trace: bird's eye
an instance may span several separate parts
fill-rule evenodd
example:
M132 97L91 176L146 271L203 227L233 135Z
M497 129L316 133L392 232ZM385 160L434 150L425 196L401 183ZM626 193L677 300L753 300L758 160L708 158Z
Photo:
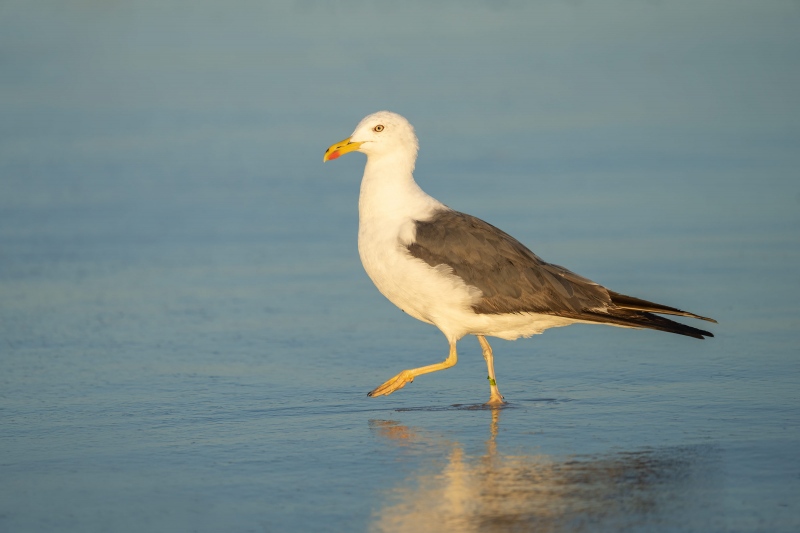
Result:
M376 125L373 129L374 132L380 132L384 130L384 126L382 125Z

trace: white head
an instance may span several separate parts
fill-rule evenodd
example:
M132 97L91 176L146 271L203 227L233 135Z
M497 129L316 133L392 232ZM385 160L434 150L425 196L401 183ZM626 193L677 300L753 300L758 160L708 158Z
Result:
M359 151L370 157L380 157L388 155L395 155L409 159L412 163L416 158L418 150L418 141L412 126L405 118L398 114L387 111L379 111L364 118L358 125L350 137L329 147L325 154L323 161L333 160L348 152Z

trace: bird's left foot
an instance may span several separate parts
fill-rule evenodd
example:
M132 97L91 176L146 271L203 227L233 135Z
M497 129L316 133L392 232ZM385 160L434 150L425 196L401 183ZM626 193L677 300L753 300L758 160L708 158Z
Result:
M496 395L492 394L489 401L484 405L494 408L503 406L507 404L504 400L503 396L498 394Z
M368 393L368 396L373 397L385 395L388 395L402 388L407 384L413 382L415 376L408 370L404 370L375 389Z

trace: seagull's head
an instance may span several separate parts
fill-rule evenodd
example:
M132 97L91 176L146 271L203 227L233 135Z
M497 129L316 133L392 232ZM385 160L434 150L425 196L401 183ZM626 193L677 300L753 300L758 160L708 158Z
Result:
M369 157L376 156L380 157L391 154L403 155L415 161L418 150L418 141L412 126L403 116L389 111L380 111L367 116L358 125L350 137L332 145L326 150L323 161L335 159L351 151L360 151Z

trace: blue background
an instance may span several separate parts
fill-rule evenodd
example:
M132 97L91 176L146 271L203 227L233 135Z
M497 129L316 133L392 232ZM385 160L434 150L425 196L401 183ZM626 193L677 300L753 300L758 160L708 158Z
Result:
M0 3L0 529L7 531L786 531L800 530L800 274L800 4L792 1L546 2L103 1ZM578 325L519 342L494 341L499 386L511 404L499 412L479 408L488 397L484 363L475 339L462 339L458 367L421 378L390 397L371 399L364 394L400 370L444 360L448 347L440 332L401 313L376 291L360 266L356 249L357 197L364 156L353 154L322 166L324 148L348 135L364 115L384 108L400 112L415 125L422 146L415 176L424 189L447 204L504 228L545 258L619 291L714 317L716 338L702 341L652 332Z

